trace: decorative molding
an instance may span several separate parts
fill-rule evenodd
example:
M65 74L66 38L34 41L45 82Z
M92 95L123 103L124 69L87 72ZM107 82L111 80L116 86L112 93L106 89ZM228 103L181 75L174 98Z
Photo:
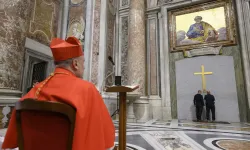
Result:
M158 5L163 5L174 1L175 0L158 0Z
M161 11L161 9L158 5L157 7L149 8L146 10L146 14L150 15L151 14L156 14Z
M12 90L4 89L0 89L0 95L1 95L0 98L0 102L2 98L3 99L4 99L9 96L12 97L17 97L17 98L21 97L22 93L21 91L17 90ZM3 95L5 96L3 97L1 97Z
M158 5L160 6L164 5L168 5L171 4L169 5L179 3L186 1L191 1L189 2L196 1L200 1L198 0L158 0Z
M26 37L25 44L25 48L31 49L35 51L43 54L48 56L52 58L53 56L50 48L47 46L36 41Z
M73 5L78 5L82 4L85 0L70 0L72 6Z
M189 51L183 51L184 55L184 57L188 57L188 58L196 56L212 55L217 55L221 54L222 46L218 46L220 47L206 47L198 49L194 49Z
M128 7L130 3L130 0L120 0L120 8L123 7Z
M226 0L224 1L217 1L199 4L200 5L195 5L179 9L175 9L167 12L169 17L168 21L169 27L169 31L170 47L172 52L182 51L185 50L185 51L204 47L216 47L221 45L224 46L229 46L236 45L237 43L236 39L237 39L235 22L234 9L233 5L232 4L232 0ZM213 29L216 30L209 36L203 36L204 39L199 41L190 39L185 36L187 31L179 30L177 32L176 24L178 24L178 22L176 18L177 16L189 14L194 12L198 12L206 10L213 8L219 9L219 8L223 7L224 11L222 10L224 14L225 18L225 26L221 27L217 29ZM207 32L203 34L208 34L208 32ZM216 36L216 33L218 33L218 36Z
M108 7L110 12L114 15L116 14L116 8L117 10L116 4L116 0L108 0Z

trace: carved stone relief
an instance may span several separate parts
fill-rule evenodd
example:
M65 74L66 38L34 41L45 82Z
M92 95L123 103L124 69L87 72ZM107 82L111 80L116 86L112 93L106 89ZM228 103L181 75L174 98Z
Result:
M85 36L84 38L85 33L85 29L86 21L85 23L86 13L86 0L75 0L74 3L73 2L73 0L71 2L75 5L72 5L69 10L69 25L67 35L67 37L72 36L76 37L79 41L80 39L81 44L84 45Z
M111 14L115 15L116 11L116 3L115 2L117 1L113 0L109 0L108 3L108 8Z
M108 4L115 8L116 8L116 1L118 0L108 0Z
M129 4L129 0L121 0L121 5L122 7L130 5Z
M9 106L5 106L4 108L3 106L2 113L4 116L2 119L2 125L5 126L6 126L6 125L8 122L9 118L7 116L10 112L10 107Z
M128 82L128 73L127 75L128 71L127 65L128 49L128 21L129 21L128 17L123 17L121 23L122 21L122 33L121 37L122 35L121 42L121 69L122 81L122 85L126 85Z
M9 123L12 111L14 108L14 106L10 106L6 105L4 106L0 106L0 129L7 128Z

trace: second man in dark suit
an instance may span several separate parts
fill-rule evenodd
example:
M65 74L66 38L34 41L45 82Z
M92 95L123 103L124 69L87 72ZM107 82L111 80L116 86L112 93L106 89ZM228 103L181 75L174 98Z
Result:
M212 113L212 121L215 121L215 100L214 96L209 92L211 91L207 91L207 94L204 99L205 99L206 103L206 113L207 121L210 121L210 109Z
M196 113L197 121L201 121L201 117L204 105L203 96L201 94L201 90L197 91L199 92L194 96L194 104L196 107Z

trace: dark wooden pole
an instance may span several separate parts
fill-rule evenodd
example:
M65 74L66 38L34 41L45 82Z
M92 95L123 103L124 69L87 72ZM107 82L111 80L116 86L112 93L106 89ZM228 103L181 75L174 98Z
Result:
M119 150L126 150L126 119L127 121L126 112L126 92L120 92L119 97L120 102L119 119Z

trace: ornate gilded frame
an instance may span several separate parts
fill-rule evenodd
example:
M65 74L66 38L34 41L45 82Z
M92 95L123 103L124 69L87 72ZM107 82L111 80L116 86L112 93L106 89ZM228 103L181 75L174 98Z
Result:
M170 46L171 52L182 51L190 50L200 48L207 47L226 46L235 45L236 43L236 32L235 17L233 4L232 0L225 0L223 1L214 1L206 3L196 5L189 7L188 7L181 9L177 9L169 11L168 13L169 21L168 19L169 27L169 32ZM227 40L214 42L208 43L203 43L186 45L182 45L178 46L176 43L176 16L195 12L214 8L218 8L216 7L224 7L226 20Z

